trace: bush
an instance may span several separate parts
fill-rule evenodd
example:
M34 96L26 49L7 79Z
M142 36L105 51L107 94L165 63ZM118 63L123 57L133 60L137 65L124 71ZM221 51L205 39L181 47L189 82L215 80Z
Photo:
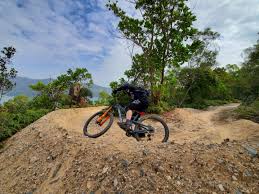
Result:
M150 104L147 111L149 113L159 114L163 112L167 111L173 108L173 107L168 104L167 102L161 101L160 101L158 105Z
M38 119L43 116L49 112L49 110L45 109L39 109L37 110L26 110L25 112L21 113L14 113L4 112L0 112L0 142L10 137L18 131L23 128L27 126Z
M235 111L239 119L240 118L251 120L255 122L259 123L259 101L258 99L249 105L243 104Z
M16 113L20 112L21 113L25 112L28 108L29 98L26 96L17 96L12 99L4 103L4 108L5 108L7 112L12 113Z

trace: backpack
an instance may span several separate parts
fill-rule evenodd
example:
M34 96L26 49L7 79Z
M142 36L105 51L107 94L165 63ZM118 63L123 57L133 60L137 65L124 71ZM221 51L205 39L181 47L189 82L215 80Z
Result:
M137 87L137 90L142 92L144 96L149 97L151 95L151 91L143 88L141 87Z

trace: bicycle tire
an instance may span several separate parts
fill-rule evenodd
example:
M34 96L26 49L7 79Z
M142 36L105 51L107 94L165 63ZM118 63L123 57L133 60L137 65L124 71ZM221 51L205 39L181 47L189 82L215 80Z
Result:
M108 129L112 126L114 119L114 117L112 113L110 112L106 113L110 116L110 120L107 126L100 132L96 134L89 134L88 131L88 126L89 124L92 120L94 118L98 115L102 115L104 112L102 111L100 111L96 113L89 118L86 122L84 126L83 131L84 135L91 138L97 138L101 136L108 131Z
M166 142L168 141L169 137L169 129L166 123L160 116L154 114L152 115L148 115L140 118L138 122L142 123L144 121L148 119L152 119L157 121L161 123L163 125L164 129L164 137L161 142L165 143Z

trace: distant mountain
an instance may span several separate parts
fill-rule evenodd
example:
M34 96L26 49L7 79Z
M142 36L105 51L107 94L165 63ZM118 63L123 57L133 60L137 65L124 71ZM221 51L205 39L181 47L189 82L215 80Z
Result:
M16 85L13 89L13 90L7 93L6 96L12 96L25 95L31 97L35 96L36 94L36 92L32 90L29 86L35 84L40 81L46 84L50 82L50 79L34 79L23 77L16 77L14 81L15 81Z
M31 85L35 84L40 81L46 84L50 82L52 80L50 79L34 79L23 77L18 77L15 79L16 85L13 90L7 93L6 95L7 97L11 97L19 95L25 95L31 97L35 96L36 94L36 92L31 89L30 89L29 85ZM101 86L94 84L93 85L91 89L91 90L93 94L93 98L96 99L99 97L99 93L100 91L104 91L110 94L112 90L111 89L111 88Z

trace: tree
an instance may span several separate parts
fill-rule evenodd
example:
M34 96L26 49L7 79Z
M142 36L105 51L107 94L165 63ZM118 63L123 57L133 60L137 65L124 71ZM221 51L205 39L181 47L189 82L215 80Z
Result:
M185 0L137 0L132 2L134 3L136 10L140 12L141 16L140 18L135 18L130 16L118 6L118 3L109 1L107 6L119 19L118 27L121 33L126 39L131 41L142 49L142 54L136 55L133 59L133 65L131 70L125 73L129 76L138 79L144 78L143 83L149 82L149 86L151 89L154 103L157 103L160 99L161 86L164 84L165 78L166 70L174 66L179 66L188 60L197 47L199 42L191 41L191 37L198 31L192 25L196 18L185 3Z
M100 91L99 96L98 102L101 104L107 105L109 102L110 97L111 97L108 93L104 91Z
M87 69L83 68L78 68L74 71L70 69L69 69L66 74L62 74L56 79L49 83L45 85L44 83L40 82L34 85L29 86L35 91L39 92L39 95L35 98L35 102L40 106L46 107L47 105L47 108L55 109L62 100L66 98L69 89L75 85L75 84L84 85L84 86L79 88L83 91L79 91L79 95L78 96L79 100L77 101L80 101L81 94L85 99L87 96L91 96L91 91L90 93L89 88L93 82L90 73L88 73ZM71 101L70 99L70 103L71 105Z
M217 46L215 42L220 36L220 34L211 30L210 28L206 28L204 31L200 31L195 34L192 38L194 42L198 42L199 43L196 50L193 54L188 62L188 68L183 70L182 74L186 73L186 75L185 76L181 75L181 76L187 78L184 80L180 80L180 82L188 82L188 86L187 88L185 84L185 93L182 97L182 99L178 106L181 106L184 102L188 94L194 85L194 84L198 78L199 79L200 74L198 73L197 75L197 72L202 72L207 73L207 72L206 68L210 68L214 66L216 66L217 62L216 58L218 54L218 51ZM197 68L205 68L204 71L198 71L194 69Z
M0 100L1 100L3 95L10 91L14 87L15 83L12 82L12 79L16 78L17 72L14 68L9 69L7 66L8 65L11 63L11 59L14 55L16 51L16 49L12 47L4 47L2 51L0 52L5 56L0 56Z
M89 89L92 84L93 84L92 77L90 73L88 73L87 69L83 68L78 68L74 71L70 69L67 71L67 75L69 82L68 84L69 88L69 94L71 99L70 104L71 107L74 101L77 105L79 104L82 105L86 103L88 101L88 97L92 97L92 93L90 89ZM76 93L76 89L78 90Z
M217 60L218 50L218 46L215 41L220 38L220 34L217 32L212 31L210 28L206 28L204 31L200 31L195 34L192 38L193 41L195 42L199 42L199 43L196 50L192 55L189 61L188 62L188 66L191 67L212 67L217 65Z
M74 72L72 69L70 69L67 71L67 75L66 75L69 82L69 84L70 86L76 83L84 84L86 87L90 87L93 83L91 74L90 74L86 68L76 68Z
M185 68L181 70L178 76L179 82L180 82L180 86L178 90L180 94L184 91L189 90L187 95L184 95L184 102L180 101L185 105L190 105L195 108L204 108L208 106L209 101L217 103L222 103L226 101L231 99L231 90L229 89L220 75L225 74L225 70L223 69L212 70L211 68L207 67L200 67L196 68ZM195 82L192 81L191 77L192 75L196 77ZM182 96L179 97L182 98Z
M244 87L243 93L244 99L244 100L248 102L252 102L253 101L259 97L259 49L259 39L258 39L256 44L253 46L245 50L246 57L244 62L240 71L240 79L241 83Z

